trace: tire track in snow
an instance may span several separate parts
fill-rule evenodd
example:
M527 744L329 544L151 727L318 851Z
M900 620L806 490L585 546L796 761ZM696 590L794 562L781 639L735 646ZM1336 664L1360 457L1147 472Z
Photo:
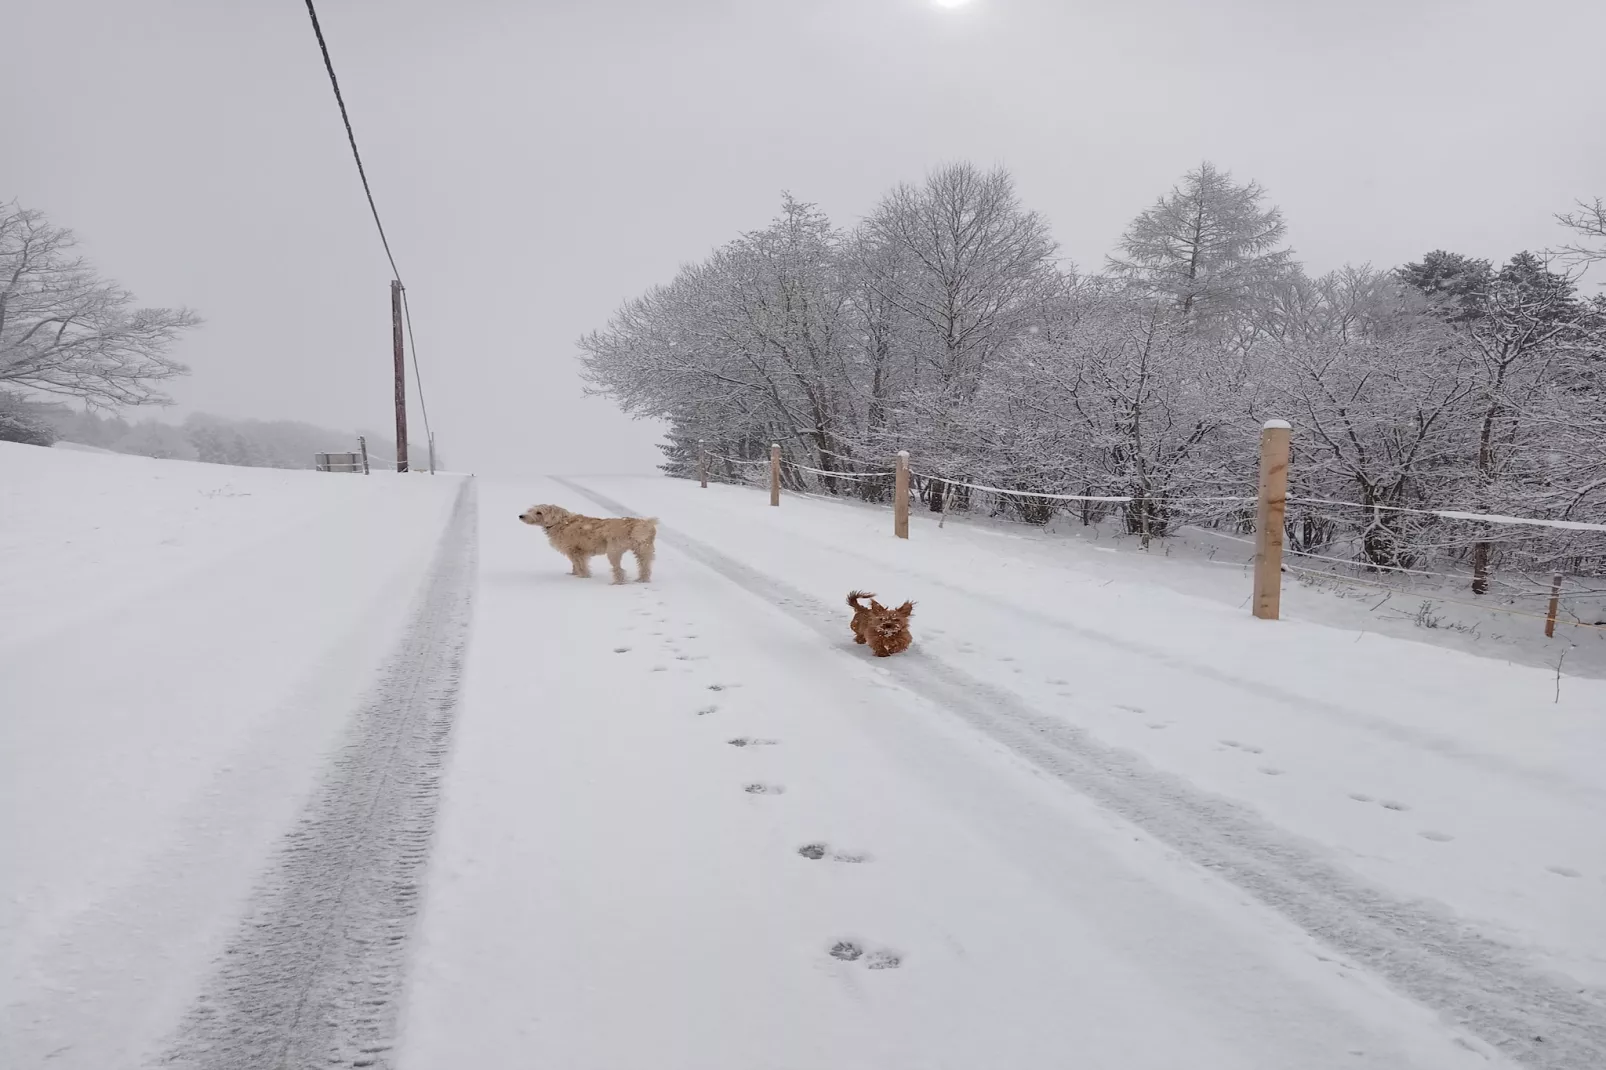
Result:
M157 1065L227 1070L321 1066L388 1067L404 981L405 955L418 907L468 635L477 556L477 508L474 482L467 480L458 496L411 622L297 823L287 835L210 983L178 1029Z
M1549 1070L1597 1070L1606 1065L1606 1003L1599 994L1564 977L1534 971L1521 954L1441 910L1396 898L1324 859L1304 841L1263 820L1253 809L1203 791L1183 778L1156 769L1137 756L1108 747L1077 726L1038 711L1014 693L986 683L953 666L921 656L918 650L880 666L906 689L958 717L1203 868L1211 870L1402 992L1520 1063ZM662 523L660 540L808 626L846 654L839 610ZM572 481L558 481L616 514L631 515L631 509Z

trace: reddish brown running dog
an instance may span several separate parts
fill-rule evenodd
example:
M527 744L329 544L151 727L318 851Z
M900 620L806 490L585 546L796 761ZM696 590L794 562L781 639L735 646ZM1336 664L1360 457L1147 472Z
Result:
M856 644L869 645L875 656L884 657L907 650L913 642L908 624L915 604L910 600L897 607L890 609L880 604L872 593L854 590L848 594L847 603L855 611L851 624ZM861 603L860 599L871 599L868 605Z

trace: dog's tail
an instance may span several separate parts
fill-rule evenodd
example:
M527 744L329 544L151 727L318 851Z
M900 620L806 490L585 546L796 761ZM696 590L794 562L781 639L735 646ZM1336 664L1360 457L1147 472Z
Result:
M636 540L649 543L655 540L657 531L658 517L634 518L630 528L631 536Z
M875 596L872 592L857 590L853 590L848 593L847 598L847 604L855 610L862 610L866 608L860 604L859 599L864 598L874 598Z

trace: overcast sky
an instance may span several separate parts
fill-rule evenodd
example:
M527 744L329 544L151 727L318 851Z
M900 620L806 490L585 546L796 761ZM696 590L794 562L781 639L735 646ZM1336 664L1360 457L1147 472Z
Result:
M1262 184L1287 217L1291 245L1313 273L1347 262L1393 265L1440 247L1494 259L1561 241L1552 214L1606 191L1606 4L1596 0L1084 0L977 0L954 11L910 0L320 0L320 16L414 312L428 406L444 456L458 470L517 473L650 471L657 432L581 395L573 342L619 305L740 232L766 224L786 188L850 225L891 185L955 159L1008 166L1027 205L1047 215L1069 259L1096 268L1127 222L1203 159ZM176 387L181 409L311 421L337 429L390 427L388 268L372 227L302 0L10 0L0 89L0 193L77 230L91 259L151 305L190 305L208 320L181 348L195 373Z

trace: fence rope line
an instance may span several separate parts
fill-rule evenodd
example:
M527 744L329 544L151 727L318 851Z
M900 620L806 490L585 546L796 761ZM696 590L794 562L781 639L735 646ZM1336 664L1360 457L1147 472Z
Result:
M421 412L432 458L433 458L433 438L419 366L416 342L414 337L406 286L402 285L401 290L402 302L415 383Z
M1241 496L1170 497L1143 499L1130 495L1083 495L1014 490L983 485L922 473L912 473L924 479L952 486L1009 496L1037 498L1045 500L1117 503L1132 503L1143 500L1155 501L1162 504L1225 503L1244 504L1257 502L1257 498Z
M1606 523L1513 516L1454 509L1426 509L1380 504L1368 504L1332 499L1291 496L1286 499L1287 504L1331 506L1366 511L1385 511L1454 520L1606 533ZM1115 504L1129 504L1142 499L1129 495L1080 495L1001 488L938 476L911 470L912 477L977 491L1015 497L1026 497L1052 501L1101 502ZM1187 496L1150 499L1164 503L1188 504L1203 503L1253 503L1259 500L1252 496ZM813 468L791 461L782 461L787 465L816 474L847 479L894 474L892 469L853 473L831 472ZM767 464L767 460L741 461L715 454L708 455L740 464ZM863 462L822 448L821 453L859 464ZM1354 524L1353 518L1325 514L1324 519Z
M1461 575L1412 569L1399 566L1393 566L1339 558L1285 547L1284 553L1300 557L1343 565L1353 568L1374 569L1381 571L1446 580L1464 584L1473 578L1470 573ZM1538 597L1550 597L1550 589L1524 589L1490 577L1495 582L1509 592L1519 596ZM1574 599L1588 597L1586 593L1581 592L1565 593L1557 593L1558 599Z
M1315 521L1333 531L1319 535L1311 541L1324 545L1342 545L1365 537L1370 533L1382 533L1410 549L1419 559L1465 549L1476 540L1500 546L1520 547L1526 538L1535 537L1511 528L1482 532L1470 532L1462 529L1444 528L1446 535L1432 541L1403 535L1376 517L1363 520L1322 512L1290 512L1287 517L1290 531L1297 531L1300 522ZM1562 553L1558 557L1592 556L1585 547L1574 554ZM1418 571L1378 564L1369 567L1407 571ZM1539 559L1554 565L1559 561L1557 556ZM1424 572L1421 574L1447 576L1447 574ZM1535 566L1537 570L1544 571L1543 567Z
M952 487L962 487L986 493L1055 501L1099 502L1117 504L1134 502L1141 500L1131 495L1084 495L1015 490L972 483L911 470L911 477ZM879 479L895 474L895 469L853 473L823 470L804 465L794 461L783 460L782 465L826 477L864 481ZM1246 496L1208 496L1204 497L1173 497L1150 499L1167 504L1247 504L1256 502L1257 498ZM770 462L766 459L747 461L709 452L710 458L746 465L766 465ZM829 451L821 450L833 456L842 456Z
M875 482L884 480L886 476L878 474L869 474L871 475L835 472L813 468L792 461L783 461L783 463L795 469L825 477L842 479L861 482Z
M785 466L825 477L868 482L882 479L893 474L891 470L884 473L856 473L824 470L810 467L793 461L783 459L781 463ZM710 452L706 455L711 459L726 461L730 463L750 466L767 465L771 462L767 459L749 460L742 460Z
M1397 587L1382 583L1334 573L1288 565L1288 571L1328 579L1338 582L1355 584L1390 591L1397 594L1410 594L1425 600L1457 605L1548 622L1551 618L1546 615L1505 607L1475 603ZM1558 616L1554 619L1557 624L1606 632L1606 625L1565 619Z
M855 464L862 467L863 463L862 459L855 458L837 453L823 447L816 447L820 453L826 455ZM874 473L889 474L893 474L894 469L876 469Z
M1428 571L1341 558L1309 552L1285 546L1285 554L1323 561L1352 568L1370 569L1439 579L1465 584L1473 578L1471 573L1458 574ZM1548 587L1521 588L1491 574L1490 582L1517 596L1536 597L1549 597L1552 592ZM1195 530L1210 536L1253 546L1256 540L1215 529L1186 525ZM1588 587L1577 590L1560 592L1557 597L1562 600L1585 599L1605 593ZM1423 597L1438 597L1427 592L1414 591ZM1314 570L1303 570L1314 574L1335 575ZM1407 588L1389 588L1406 593Z
M1370 511L1385 511L1450 519L1512 525L1521 525L1606 533L1606 523L1601 523L1521 517L1456 510L1438 510L1375 504L1371 505L1337 500L1295 497L1286 499L1291 504L1326 505Z
M1372 505L1338 500L1289 496L1286 500L1289 504L1334 506L1368 511L1379 510L1457 520L1591 532L1606 533L1606 523L1522 517L1458 510L1421 509L1380 504ZM1131 503L1142 500L1132 495L1081 495L1001 488L912 471L912 476L946 485L1013 497L1026 497L1054 501L1100 502L1116 504ZM1166 504L1208 504L1255 503L1258 498L1247 496L1183 496L1150 499ZM849 478L847 473L824 472L788 461L783 463L819 474ZM1353 523L1353 518L1323 514L1324 519Z
M1284 570L1298 575L1374 589L1430 601L1606 633L1606 624L1587 622L1491 604L1474 602L1335 572L1284 563ZM1402 507L1376 506L1395 511L1460 519L1483 520L1587 531L1606 531L1606 524L1507 517L1446 510L1419 510ZM1134 502L1133 496L1101 496L1053 494L1011 490L911 472L910 476L987 493L1059 501ZM1285 547L1286 554L1353 568L1373 568L1387 572L1463 582L1469 577L1344 559ZM781 464L820 476L860 481L883 480L886 474L866 475L826 471L783 459ZM1247 497L1169 498L1167 502L1247 503L1259 500ZM1288 498L1289 503L1316 504L1370 509L1375 507L1333 500ZM1501 586L1521 597L1545 597L1552 592L1540 590L1528 591L1500 581ZM771 464L769 459L745 461L709 452L708 457L747 466ZM1210 535L1252 545L1253 539L1189 525ZM1207 564L1244 569L1253 564L1211 561ZM1560 599L1586 597L1593 592L1556 595ZM803 490L801 496L820 497Z
M1133 496L1099 496L1047 493L1013 490L988 486L921 473L911 473L923 479L938 482L950 487L963 487L978 491L1016 497L1027 497L1059 501L1080 501L1118 503L1129 503L1134 501Z

